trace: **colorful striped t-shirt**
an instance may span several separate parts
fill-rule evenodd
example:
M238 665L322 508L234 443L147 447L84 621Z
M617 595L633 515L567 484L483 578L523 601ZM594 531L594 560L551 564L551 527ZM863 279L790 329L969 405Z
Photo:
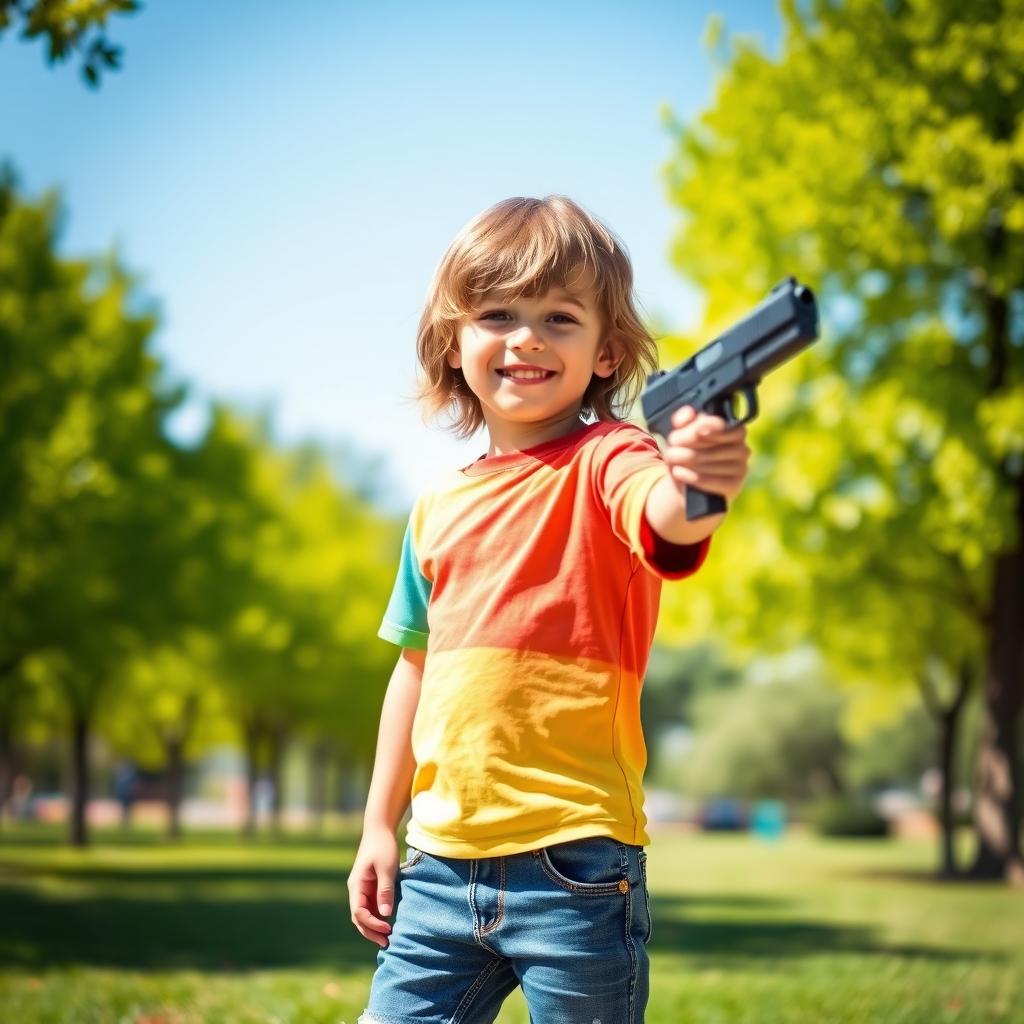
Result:
M697 571L707 555L711 537L692 545L673 545L654 534L644 512L647 493L668 472L655 438L632 422L598 421L531 448L487 457L439 478L417 498L407 523L395 585L378 636L397 645L428 651L411 735L415 763L406 843L439 857L470 858L512 854L592 835L607 835L631 844L648 845L642 779L648 757L640 722L640 696L657 619L662 579L680 580Z

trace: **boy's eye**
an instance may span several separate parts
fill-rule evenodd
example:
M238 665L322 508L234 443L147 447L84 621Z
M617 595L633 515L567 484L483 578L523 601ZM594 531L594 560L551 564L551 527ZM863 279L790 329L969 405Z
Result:
M484 313L481 317L481 320L487 320L493 317L501 317L510 315L507 312L499 310L495 310ZM558 313L552 315L553 317L560 318L571 323L575 323L576 322L574 318L566 314Z

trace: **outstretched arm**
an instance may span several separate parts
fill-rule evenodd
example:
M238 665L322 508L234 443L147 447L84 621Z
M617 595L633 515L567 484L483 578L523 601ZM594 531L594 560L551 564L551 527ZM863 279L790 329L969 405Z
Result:
M745 442L746 428L742 425L727 430L721 417L696 414L691 406L683 406L672 415L673 429L668 436L664 457L669 473L649 491L644 510L652 528L662 538L676 544L697 543L711 534L724 519L726 512L688 522L685 513L686 486L724 495L730 502L738 495L746 478L750 451Z

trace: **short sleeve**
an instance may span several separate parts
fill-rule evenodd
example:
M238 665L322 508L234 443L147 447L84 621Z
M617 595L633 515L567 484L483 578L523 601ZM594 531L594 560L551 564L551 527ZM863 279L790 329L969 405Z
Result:
M648 571L666 580L683 579L695 573L705 561L710 545L710 536L695 544L675 544L657 535L645 515L646 500L651 488L668 473L662 455L654 437L634 424L623 424L605 435L594 449L593 474L596 496L608 517L613 531Z
M429 631L427 613L432 584L422 573L415 547L412 515L404 535L397 574L392 593L377 636L399 646L423 650L427 649Z

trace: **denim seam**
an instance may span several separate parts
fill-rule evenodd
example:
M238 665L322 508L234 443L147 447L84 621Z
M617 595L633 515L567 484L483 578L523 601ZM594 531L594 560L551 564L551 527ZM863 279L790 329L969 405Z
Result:
M501 960L495 959L482 970L460 1003L452 1017L450 1024L458 1024L471 1007L476 997L483 988L488 979L501 965Z
M628 1024L634 1024L635 1012L635 993L638 971L638 958L636 948L631 935L632 925L632 888L626 892L626 917L625 938L631 961L631 965L628 992Z
M639 971L639 955L632 936L633 898L634 887L630 884L625 895L626 899L626 938L631 960L631 967L628 994L628 1016L629 1024L634 1024L636 1013L636 988ZM625 846L621 842L619 846L623 871L628 877L629 867L629 855ZM640 849L637 853L644 853Z
M647 936L645 940L645 945L650 943L653 933L653 918L650 906L649 885L647 879L647 873L646 869L647 861L647 853L640 851L641 880L643 889L648 918L648 925Z
M490 924L485 926L481 926L480 933L482 935L488 934L496 929L500 923L504 914L505 896L505 857L499 857L499 878L498 893L497 912L494 921Z
M469 904L473 926L473 931L476 942L494 956L500 959L499 954L484 941L475 900L476 890L476 881L479 864L479 859L471 859L469 879L467 890L467 899Z

